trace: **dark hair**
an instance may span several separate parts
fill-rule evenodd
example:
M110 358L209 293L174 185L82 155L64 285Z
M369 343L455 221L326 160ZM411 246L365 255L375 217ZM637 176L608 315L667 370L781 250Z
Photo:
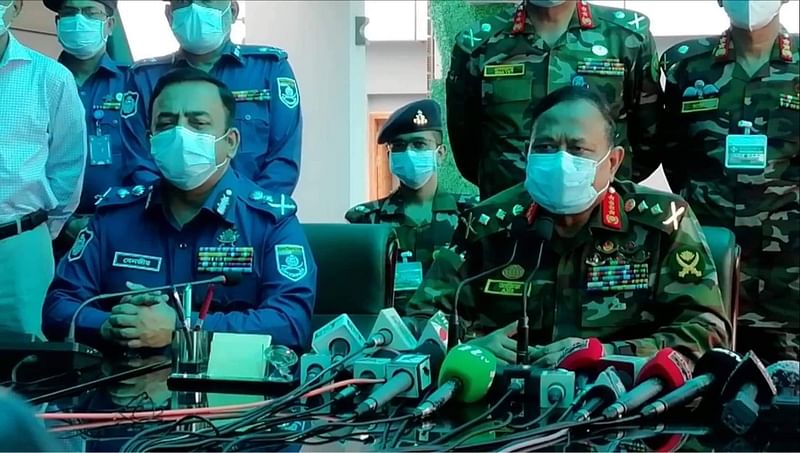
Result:
M535 106L532 111L532 125L544 113L562 103L580 101L585 101L595 106L600 112L606 124L606 133L609 144L616 145L616 124L609 105L604 98L592 90L579 86L567 86L556 90L546 96L539 102ZM531 135L535 132L532 130Z
M155 86L150 102L148 112L148 116L152 119L154 102L163 90L172 85L188 82L206 82L215 85L218 89L221 100L227 113L226 123L226 127L232 127L236 111L236 102L233 94L227 86L223 82L203 71L192 68L178 68L167 73L159 79Z

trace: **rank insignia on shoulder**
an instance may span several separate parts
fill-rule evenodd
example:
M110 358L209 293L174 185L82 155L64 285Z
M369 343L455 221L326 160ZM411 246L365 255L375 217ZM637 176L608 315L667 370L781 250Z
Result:
M689 247L681 247L674 252L671 262L671 266L674 276L678 281L686 283L695 283L701 280L705 272L705 262L702 255L699 250Z
M83 254L86 247L91 241L95 235L89 228L85 228L80 231L68 255L68 261L71 262L81 259Z
M121 100L120 115L121 117L126 119L135 115L138 111L139 93L137 92L129 91L124 93L122 101Z
M300 280L307 275L307 266L304 246L299 245L279 244L275 246L276 263L279 273L291 281L296 282Z

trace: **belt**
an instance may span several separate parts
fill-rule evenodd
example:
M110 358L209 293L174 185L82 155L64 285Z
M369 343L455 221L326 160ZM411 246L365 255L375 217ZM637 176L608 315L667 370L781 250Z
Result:
M46 212L41 210L21 217L18 221L10 222L0 225L0 240L1 240L32 230L48 220L48 216Z

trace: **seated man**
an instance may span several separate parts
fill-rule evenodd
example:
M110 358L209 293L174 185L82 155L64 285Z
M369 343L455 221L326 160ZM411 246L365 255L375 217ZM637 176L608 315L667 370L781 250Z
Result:
M439 189L438 170L442 163L445 155L441 122L441 108L435 101L426 99L410 103L396 110L384 124L378 136L378 144L388 144L390 170L400 181L400 187L387 197L361 204L350 209L344 216L349 223L376 224L382 223L395 225L400 247L401 262L398 266L395 280L396 302L402 304L417 289L433 260L433 254L438 248L448 244L456 227L459 215L477 202L477 197L449 193Z
M232 127L236 104L232 93L225 85L202 71L187 68L173 71L158 80L150 107L152 153L165 182L153 187L112 188L97 205L97 215L79 235L70 252L59 263L43 309L43 330L50 340L64 338L78 304L96 295L210 278L222 274L241 274L242 280L236 287L218 287L204 326L207 330L271 335L274 343L301 350L310 342L310 320L314 304L316 269L304 234L294 214L295 207L287 195L267 193L251 181L238 176L229 166L240 144L239 130ZM169 344L178 321L166 295L153 293L101 301L85 307L77 317L76 340L91 345L115 344L131 348L158 348ZM197 287L192 301L196 311L204 299L205 288Z
M469 212L453 238L454 248L441 250L421 287L409 303L408 315L425 316L438 309L451 312L457 287L465 278L487 273L463 286L457 308L471 341L493 352L502 362L515 362L516 343L512 338L527 287L531 345L529 359L538 366L554 366L563 351L581 338L596 337L604 342L606 353L647 356L669 346L694 359L710 348L727 345L730 331L710 252L694 215L681 197L613 179L623 159L624 150L613 141L614 122L604 101L592 92L580 87L567 87L549 94L533 111L534 123L525 182L484 201ZM540 257L540 242L535 233L548 223L545 218L552 220L552 239L545 241Z

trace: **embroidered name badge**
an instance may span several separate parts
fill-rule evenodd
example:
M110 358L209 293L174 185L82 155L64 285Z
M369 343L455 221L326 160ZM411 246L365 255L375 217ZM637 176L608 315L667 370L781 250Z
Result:
M276 261L279 273L291 281L296 282L307 275L307 266L304 247L299 245L279 244L275 246Z
M708 99L701 99L697 100L683 101L681 105L681 113L692 113L717 110L719 107L719 98L712 98Z
M521 76L525 74L525 64L507 64L505 65L486 65L484 68L484 77L489 78L496 77L500 77Z
M510 281L491 279L487 279L484 289L484 293L498 295L506 296L521 297L524 292L524 282L518 281Z
M160 272L162 258L145 255L122 252L115 252L114 258L112 263L112 267L127 268L153 272Z

